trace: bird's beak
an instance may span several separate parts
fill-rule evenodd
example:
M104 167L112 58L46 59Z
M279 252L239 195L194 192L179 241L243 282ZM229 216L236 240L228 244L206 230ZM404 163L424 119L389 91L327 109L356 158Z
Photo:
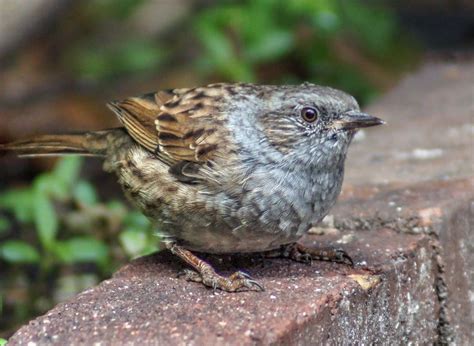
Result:
M359 111L350 111L343 114L339 119L334 122L334 127L340 129L349 130L380 125L385 124L385 122L381 119Z

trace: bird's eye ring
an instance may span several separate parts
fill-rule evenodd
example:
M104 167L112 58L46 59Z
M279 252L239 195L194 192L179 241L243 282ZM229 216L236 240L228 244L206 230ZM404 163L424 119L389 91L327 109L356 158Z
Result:
M311 123L315 122L318 118L318 112L315 108L309 107L304 107L301 111L301 116L306 122Z

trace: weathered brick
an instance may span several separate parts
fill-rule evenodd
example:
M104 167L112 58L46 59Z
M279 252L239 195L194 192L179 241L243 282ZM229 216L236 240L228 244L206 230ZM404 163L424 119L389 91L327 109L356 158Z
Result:
M105 342L110 344L128 342L158 344L272 344L328 342L335 343L351 343L416 342L435 341L437 337L437 317L439 308L434 285L437 269L430 238L425 235L405 235L386 229L362 231L355 238L349 233L307 237L306 242L327 243L339 242L340 247L352 254L356 264L355 268L332 263L316 262L312 266L279 259L262 261L258 258L240 258L221 261L211 258L218 268L227 273L237 268L244 267L267 288L263 293L250 292L237 294L218 292L214 293L198 284L188 283L175 277L181 266L168 254L160 254L138 260L126 266L111 279L63 304L19 330L10 340L11 345L33 342L40 344L60 344Z
M474 290L474 211L474 178L446 181L430 181L415 185L401 184L395 186L373 187L348 187L334 210L334 226L341 230L356 230L386 227L402 233L415 234L426 234L432 239L439 271L437 281L438 298L441 302L440 333L444 340L452 340L459 344L465 344L474 339L474 302L471 297Z

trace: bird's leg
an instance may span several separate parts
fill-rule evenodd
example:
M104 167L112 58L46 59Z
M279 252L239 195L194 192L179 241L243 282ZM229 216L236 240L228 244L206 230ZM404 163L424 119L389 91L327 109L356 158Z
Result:
M280 249L274 250L268 253L267 252L267 257L279 257L288 258L298 262L301 262L310 264L314 260L319 260L328 261L347 264L352 266L353 262L351 258L346 254L346 252L340 249L328 248L310 248L302 245L298 243L291 243L293 244L282 245Z
M248 274L238 271L227 277L222 276L216 273L212 266L208 263L195 256L192 252L174 243L167 246L170 251L192 267L195 271L187 269L183 271L183 274L188 281L200 282L206 286L216 289L220 289L229 292L235 292L244 289L264 291L264 288L260 284L251 278Z

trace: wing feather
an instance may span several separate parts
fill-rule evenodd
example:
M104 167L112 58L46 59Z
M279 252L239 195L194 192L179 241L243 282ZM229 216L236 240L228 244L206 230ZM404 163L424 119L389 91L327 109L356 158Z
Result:
M176 165L183 161L200 164L213 160L219 157L225 157L227 146L223 144L228 142L229 133L223 123L225 115L217 106L225 95L225 89L217 86L212 88L207 87L191 89L175 89L171 91L161 91L110 103L108 105L117 116L132 138L146 149L157 154L163 161L170 165Z
M154 151L158 145L158 137L154 125L154 120L159 111L157 105L146 98L133 97L122 101L115 101L107 104L110 109L115 113L130 135L135 141L150 151Z

